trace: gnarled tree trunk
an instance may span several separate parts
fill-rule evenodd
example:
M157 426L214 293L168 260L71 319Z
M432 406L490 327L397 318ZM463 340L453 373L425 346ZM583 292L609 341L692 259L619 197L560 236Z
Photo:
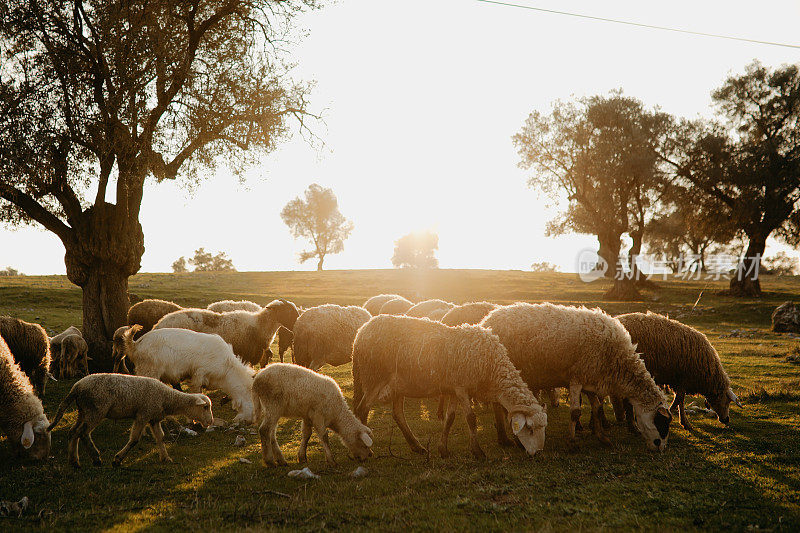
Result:
M598 255L608 265L604 276L614 279L614 285L604 294L603 298L607 300L620 300L627 301L640 299L641 296L635 286L634 280L630 272L624 272L622 263L619 259L621 232L609 230L598 235L600 246L598 251Z
M766 238L759 235L749 236L749 243L744 257L737 267L737 269L730 281L728 293L733 296L744 297L759 297L762 295L759 278L760 272L760 262L764 252L766 244Z

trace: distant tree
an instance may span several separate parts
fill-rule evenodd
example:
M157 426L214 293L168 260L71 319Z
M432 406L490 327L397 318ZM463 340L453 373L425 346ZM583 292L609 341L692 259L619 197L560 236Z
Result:
M0 270L0 276L9 277L20 276L24 276L24 274L13 268L9 266L2 270Z
M546 261L540 262L535 262L531 264L531 270L534 272L558 272L560 271L559 267L553 264Z
M300 264L312 258L317 258L317 270L322 272L324 260L327 255L339 253L344 249L344 241L348 238L354 227L352 222L343 216L338 207L338 201L331 188L325 188L317 184L311 184L304 194L304 198L297 197L289 202L281 212L281 216L294 238L303 238L312 242L313 249L302 251L299 255Z
M172 263L172 269L173 273L184 273L188 271L186 257L182 256Z
M631 299L639 296L630 275L626 275L619 259L622 235L628 231L633 240L633 255L640 252L646 226L658 203L659 188L666 178L659 153L665 150L673 122L670 116L657 110L648 111L639 100L613 92L610 96L596 96L569 102L556 101L550 114L531 113L520 132L513 136L513 140L521 158L519 166L532 172L527 184L558 201L565 196L568 202L567 209L547 226L547 235L558 235L571 231L595 235L600 243L598 254L609 266L606 275L616 279L615 285L605 296L610 299Z
M298 13L319 6L318 0L227 0L223 1L109 0L78 1L6 0L0 3L0 221L13 225L36 223L55 234L64 246L67 278L83 290L83 331L94 367L103 370L111 369L111 337L117 328L126 323L128 277L139 271L145 240L139 218L147 184L180 178L196 184L205 170L224 160L233 170L244 169L260 155L271 152L288 133L290 117L304 121L308 86L292 81L288 55L280 44L293 34Z
M747 249L735 275L730 279L729 293L736 296L761 296L761 286L757 275L760 259L764 253L767 239L773 234L791 245L800 244L800 118L800 72L797 65L788 65L772 70L755 61L746 67L744 74L729 77L711 96L718 109L719 123L697 122L686 126L682 142L683 152L678 158L670 159L679 177L693 187L693 193L702 194L714 201L716 209L730 219L735 227L746 234L748 241Z
M789 255L785 252L777 252L774 256L763 259L763 264L764 268L762 273L780 276L789 275L796 275L798 272L798 259Z
M213 255L202 247L194 251L194 256L187 261L194 266L194 272L208 272L231 271L235 271L232 261L228 258L224 252Z
M435 256L435 253L438 248L438 235L430 231L413 232L402 237L395 242L394 253L392 259L392 264L398 268L430 269L434 268L438 268L438 260Z

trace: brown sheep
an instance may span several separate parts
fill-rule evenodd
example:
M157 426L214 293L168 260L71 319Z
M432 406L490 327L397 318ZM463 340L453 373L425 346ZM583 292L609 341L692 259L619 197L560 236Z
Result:
M137 333L136 338L140 337L152 329L159 320L166 315L175 311L182 310L181 306L172 302L156 299L146 299L130 307L127 316L127 322L129 326L137 324L141 325L142 329Z
M0 335L5 339L9 349L22 370L29 378L39 398L44 397L46 383L50 376L49 372L51 361L49 338L43 328L38 324L26 322L15 318L5 316L0 318Z

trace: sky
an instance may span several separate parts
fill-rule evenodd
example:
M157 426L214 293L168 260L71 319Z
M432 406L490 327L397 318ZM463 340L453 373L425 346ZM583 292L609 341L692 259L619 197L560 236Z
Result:
M191 256L195 248L226 252L238 270L313 270L317 262L298 263L297 254L308 245L293 239L279 215L283 206L314 182L334 190L342 213L356 224L343 252L326 258L326 269L390 268L394 241L410 231L431 229L439 233L438 257L442 268L528 269L535 261L548 261L573 272L579 251L598 245L592 236L545 237L545 224L559 209L526 185L527 173L517 167L519 159L510 139L532 110L547 112L553 100L607 93L615 88L681 117L711 116L711 91L755 58L770 67L800 61L800 50L631 27L467 0L339 0L300 19L309 34L292 49L296 78L315 81L310 110L323 115L325 121L311 126L325 146L312 145L298 133L248 171L243 184L223 165L205 175L201 185L189 191L181 182L147 183L140 219L146 236L142 272L165 272L178 256ZM514 1L519 4L696 31L796 44L800 9L798 2L682 1L663 3L624 1ZM35 227L11 231L0 226L0 268L9 265L27 274L64 274L63 247L55 236ZM783 248L772 243L766 255Z

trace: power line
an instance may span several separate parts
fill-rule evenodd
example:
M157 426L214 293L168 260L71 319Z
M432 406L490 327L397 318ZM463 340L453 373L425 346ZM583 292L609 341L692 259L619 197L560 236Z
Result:
M638 27L700 36L730 40L796 49L800 49L800 45L796 45L737 37L719 34L708 33L668 27L634 22L588 15L555 10L492 0L475 0L484 3L519 8L542 12L592 20Z

